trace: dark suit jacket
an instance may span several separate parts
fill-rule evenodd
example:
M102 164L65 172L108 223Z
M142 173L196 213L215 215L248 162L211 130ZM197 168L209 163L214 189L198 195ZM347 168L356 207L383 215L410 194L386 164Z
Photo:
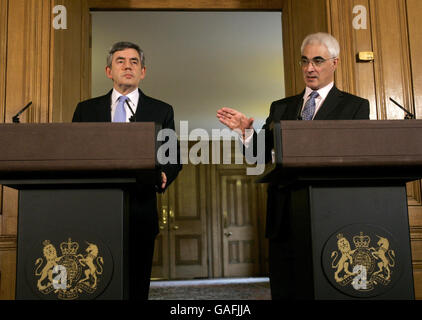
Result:
M168 104L159 100L146 96L139 88L139 100L136 115L136 122L155 122L160 124L164 130L166 128L175 130L173 108ZM105 95L80 102L77 106L73 116L72 122L111 122L111 99L112 89ZM161 188L155 189L159 186L144 186L130 191L132 196L135 195L138 201L132 204L132 209L137 208L137 210L142 212L142 215L137 215L140 220L137 222L150 227L154 235L158 233L158 224L156 200L156 191L162 192ZM166 164L161 167L162 171L167 175L167 182L166 187L170 185L177 176L182 167L179 160L177 164Z
M340 120L369 119L369 101L364 99L339 90L334 86L330 91L322 105L315 116L313 120ZM280 189L275 185L270 184L268 188L267 214L266 229L266 236L271 239L282 239L286 236L289 214L288 209L290 194L288 189ZM303 103L303 99L304 91L301 94L276 101L271 104L270 113L263 128L265 131L265 143L266 162L271 161L271 151L273 148L273 136L269 129L271 123L275 120L297 120L300 114ZM257 137L255 132L254 137L254 147L256 147Z

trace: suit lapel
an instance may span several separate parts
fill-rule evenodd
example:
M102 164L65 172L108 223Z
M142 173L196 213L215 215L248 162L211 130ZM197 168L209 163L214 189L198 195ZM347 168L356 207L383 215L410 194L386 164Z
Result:
M342 95L341 91L336 88L336 86L333 86L322 105L318 111L314 118L314 120L326 120L329 114L335 110L338 105L339 105L342 99Z
M286 116L283 117L284 120L297 120L301 110L303 104L303 100L304 90L301 94L294 96L288 104L287 113L286 111Z
M112 90L110 90L106 95L100 98L101 100L99 104L97 105L97 109L98 121L101 122L111 122L111 100Z
M145 121L145 120L149 113L149 104L148 100L141 90L138 88L139 93L138 106L137 104L136 115L136 121Z

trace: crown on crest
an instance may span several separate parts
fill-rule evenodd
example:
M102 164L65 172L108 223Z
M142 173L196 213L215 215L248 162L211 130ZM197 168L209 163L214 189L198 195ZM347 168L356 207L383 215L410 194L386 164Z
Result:
M69 237L67 242L63 242L60 244L60 248L61 250L63 255L75 255L77 252L79 248L79 244L76 242L72 242L70 237Z
M355 245L356 248L360 248L369 247L370 239L370 237L368 236L364 236L362 231L361 231L359 236L355 236L353 237L353 241Z

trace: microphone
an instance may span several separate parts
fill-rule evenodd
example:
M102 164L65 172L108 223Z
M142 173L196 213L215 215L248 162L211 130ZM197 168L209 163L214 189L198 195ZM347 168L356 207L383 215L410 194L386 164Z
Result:
M132 115L129 119L130 122L136 122L136 115L133 111L127 99L126 102L132 114Z
M32 103L32 101L30 102L12 118L13 123L20 123L19 117Z
M415 116L399 104L393 99L390 97L389 99L401 109L406 113L406 115L404 119L415 119Z

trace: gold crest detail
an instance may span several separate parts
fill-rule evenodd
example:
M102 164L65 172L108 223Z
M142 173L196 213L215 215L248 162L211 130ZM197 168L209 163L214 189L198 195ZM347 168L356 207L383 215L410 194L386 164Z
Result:
M331 252L331 268L335 269L334 276L336 283L343 287L350 285L356 290L361 291L371 291L378 285L386 286L391 282L391 278L395 264L395 254L394 250L390 249L390 243L388 239L377 235L378 240L375 247L370 247L371 239L367 234L366 236L361 231L360 234L353 236L352 240L354 245L354 250L348 239L341 233L337 234L337 246L338 250Z
M62 255L58 256L57 251L53 244L48 240L43 241L43 256L35 260L35 271L34 273L37 278L37 288L41 293L46 295L54 292L59 299L69 300L78 298L83 293L91 294L95 292L97 288L99 277L103 272L104 259L99 254L98 246L93 243L86 242L86 248L84 253L77 253L80 247L79 243L72 241L70 237L67 242L60 243L60 250Z

